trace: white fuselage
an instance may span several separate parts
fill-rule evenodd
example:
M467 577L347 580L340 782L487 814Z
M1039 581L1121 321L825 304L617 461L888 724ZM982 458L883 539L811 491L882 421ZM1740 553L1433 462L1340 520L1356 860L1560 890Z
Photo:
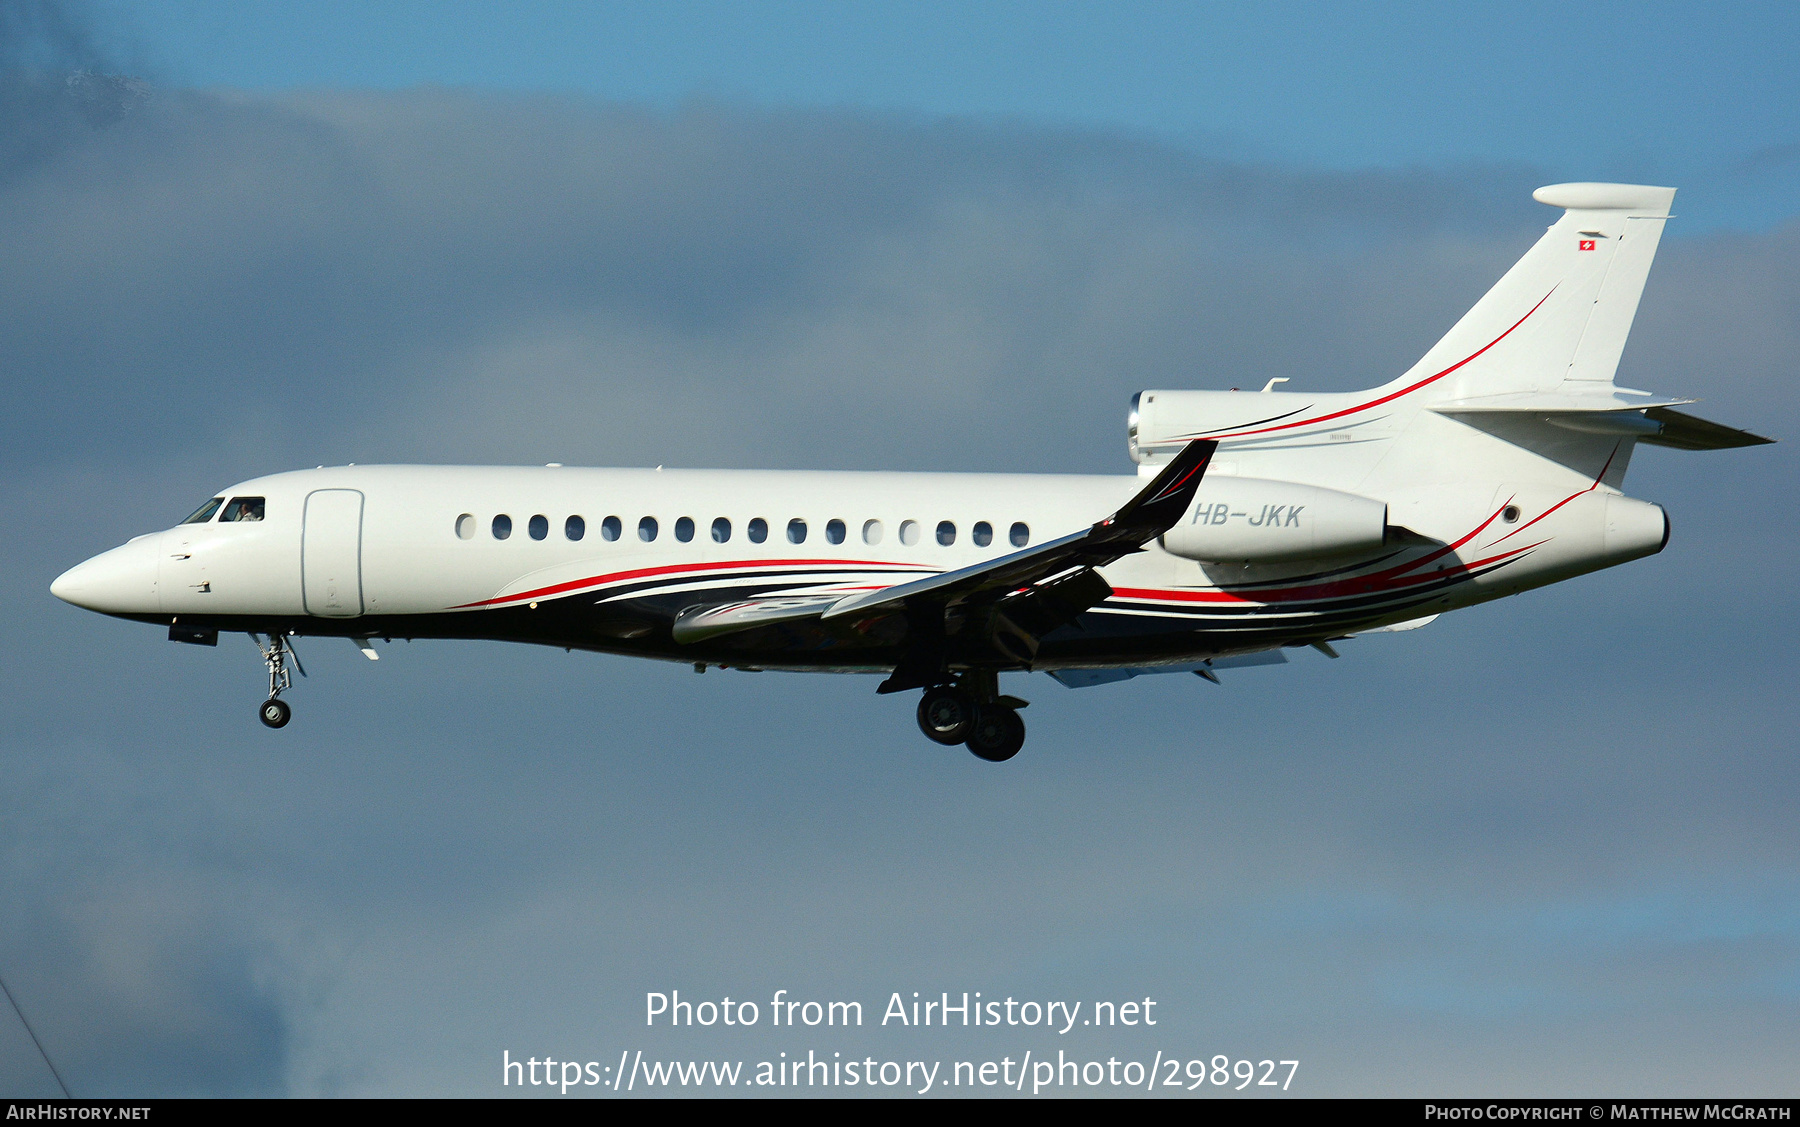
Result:
M689 660L784 668L885 668L894 660L878 639L838 646L683 647L668 638L667 623L684 606L740 597L861 591L974 564L1086 527L1123 504L1143 483L1131 476L1015 475L415 466L349 466L283 473L234 484L221 498L261 498L262 520L194 522L143 537L85 563L58 580L58 596L108 614L180 624L353 636L493 637ZM1066 645L1048 644L1033 667L1161 663L1276 646L1435 613L1655 551L1662 537L1661 511L1588 485L1572 501L1551 489L1510 523L1495 520L1494 486L1459 491L1436 488L1390 501L1419 542L1346 557L1259 565L1184 560L1152 544L1102 570L1116 596L1089 612ZM1636 506L1631 535L1608 537L1610 504ZM1392 576L1356 587L1359 559ZM1512 535L1537 517L1527 536Z

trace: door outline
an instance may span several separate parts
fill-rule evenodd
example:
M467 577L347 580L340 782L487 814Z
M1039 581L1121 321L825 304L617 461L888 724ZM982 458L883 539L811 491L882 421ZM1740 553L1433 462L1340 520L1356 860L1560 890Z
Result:
M361 490L342 488L315 490L308 494L304 502L300 567L303 607L308 614L319 617L347 618L358 617L364 612L363 588L361 572L362 558L362 526L366 500ZM307 575L308 542L313 537L316 529L322 539L326 534L326 520L321 513L319 525L315 526L314 500L325 494L353 494L356 500L354 581L355 585L354 607L346 612L334 613L326 606L314 607Z

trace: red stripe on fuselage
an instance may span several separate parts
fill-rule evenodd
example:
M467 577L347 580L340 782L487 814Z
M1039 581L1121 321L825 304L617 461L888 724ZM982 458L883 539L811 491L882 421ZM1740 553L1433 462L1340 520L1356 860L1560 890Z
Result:
M1548 541L1541 541L1467 563L1460 563L1443 571L1407 577L1398 581L1374 584L1359 588L1353 586L1353 581L1328 586L1345 588L1341 590L1328 590L1326 586L1266 592L1266 598L1247 598L1224 592L1177 591L1115 588L1115 594L1124 597L1155 601L1225 603L1264 605L1275 602L1320 601L1341 596L1401 591L1436 581L1448 576L1466 574L1500 561L1520 557Z
M1459 549L1488 528L1504 509L1504 505L1458 540L1413 560L1365 575L1308 586L1259 590L1254 597L1246 597L1227 590L1205 591L1134 588L1115 588L1114 593L1120 598L1168 601L1249 604L1320 600L1400 590L1438 579L1444 574L1407 575ZM544 598L649 577L768 567L826 567L847 572L869 567L897 568L930 572L929 568L896 561L856 561L817 559L777 559L678 564L616 572L547 586L529 591L455 606L449 609L474 609ZM1545 542L1541 541L1466 564L1459 563L1453 572L1459 573L1532 550ZM848 587L844 590L882 589L882 586ZM805 574L795 574L795 579L806 579Z
M564 582L512 595L507 595L455 606L448 609L472 609L564 594L577 590L649 577L742 568L824 566L836 570L853 571L870 567L889 567L928 572L933 570L919 565L886 561L857 561L814 559L776 559L680 564L630 570Z
M1249 604L1298 601L1313 601L1402 589L1439 578L1439 573L1405 578L1407 574L1452 553L1481 533L1500 515L1504 505L1474 529L1455 542L1427 554L1415 560L1366 575L1316 585L1258 591L1254 597L1246 597L1227 591L1171 591L1152 589L1115 588L1115 594L1127 598L1143 598L1169 601ZM1456 571L1463 571L1530 550L1538 545L1534 544L1469 564L1458 564Z

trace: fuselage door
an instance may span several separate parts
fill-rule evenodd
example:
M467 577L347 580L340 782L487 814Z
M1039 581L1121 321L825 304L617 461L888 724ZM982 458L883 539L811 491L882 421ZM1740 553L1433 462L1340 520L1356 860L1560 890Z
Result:
M302 577L304 607L308 614L326 617L354 617L363 613L360 548L364 495L358 490L328 489L311 492L305 501L302 547Z

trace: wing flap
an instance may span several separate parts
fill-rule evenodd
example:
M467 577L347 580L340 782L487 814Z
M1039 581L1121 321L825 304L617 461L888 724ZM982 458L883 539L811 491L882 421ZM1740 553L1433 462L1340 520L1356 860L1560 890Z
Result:
M1280 649L1256 652L1193 662L1142 667L1107 667L1052 670L1050 676L1068 688L1082 688L1114 683L1147 675L1175 673L1193 673L1217 681L1208 675L1215 669L1244 668L1284 664L1290 661Z
M1646 443L1687 450L1707 450L1737 448L1771 443L1775 440L1719 424L1672 408L1694 402L1690 399L1650 397L1617 389L1610 395L1587 395L1520 393L1459 400L1433 405L1430 410L1453 417L1466 416L1471 420L1484 416L1507 415L1535 418L1564 429L1598 434L1629 436Z
M1378 627L1354 631L1350 636L1354 637L1369 634L1391 632L1406 632L1418 629L1428 625L1438 618L1440 614L1432 614L1426 616Z
M691 605L678 613L671 629L673 639L678 643L686 644L753 628L814 617L842 597L835 594L817 596L787 596L745 600L724 604Z

